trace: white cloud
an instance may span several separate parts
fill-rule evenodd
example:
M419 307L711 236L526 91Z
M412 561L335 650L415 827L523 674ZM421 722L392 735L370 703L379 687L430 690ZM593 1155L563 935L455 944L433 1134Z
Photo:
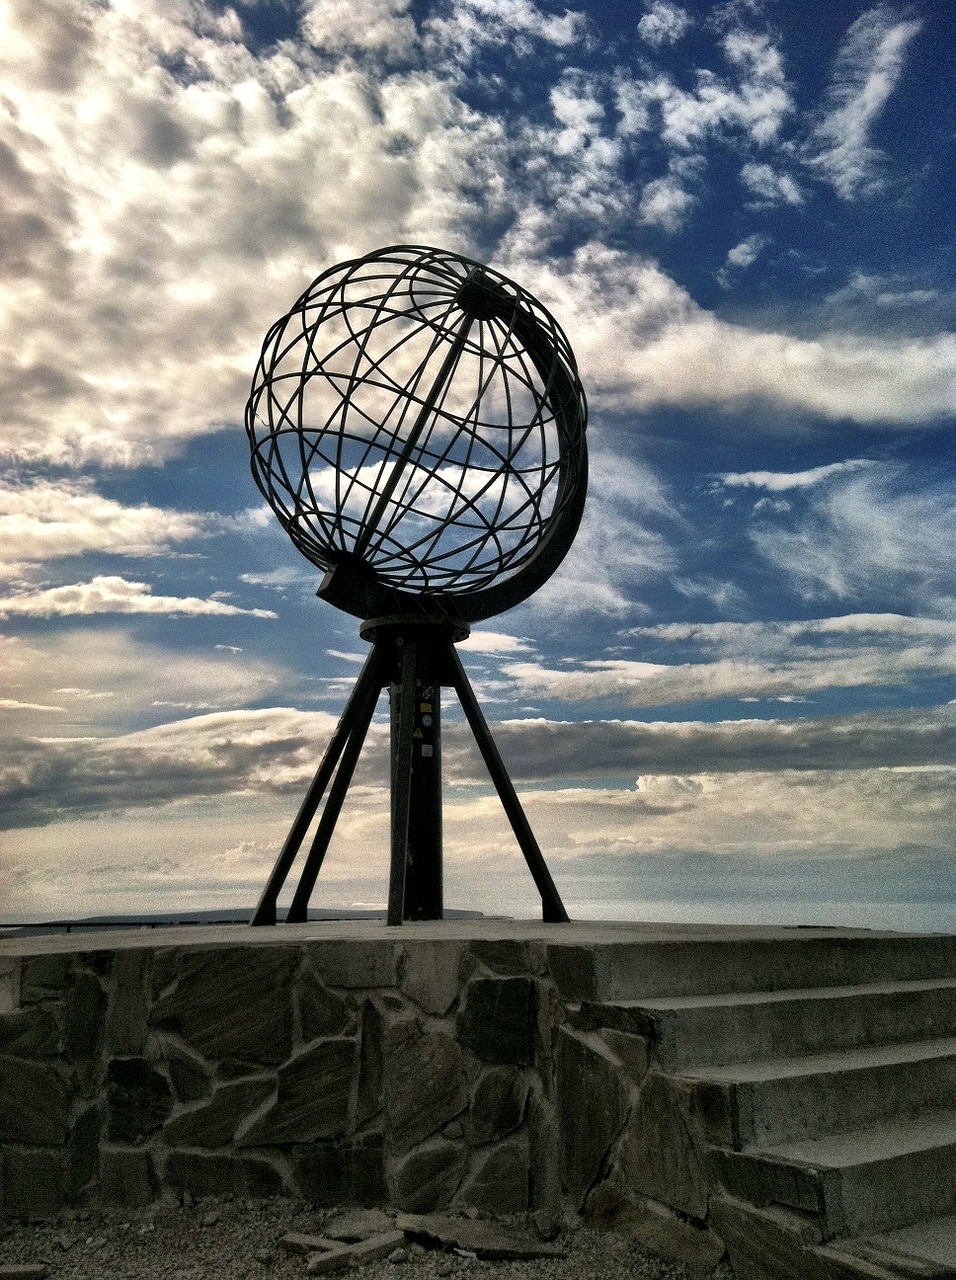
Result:
M956 577L956 505L949 485L912 490L892 468L875 467L849 474L828 487L808 512L786 522L765 522L754 527L750 534L759 551L809 599L833 596L841 600L857 598L875 588L911 603L915 609L935 612L951 608Z
M259 609L244 609L216 598L154 596L150 585L140 582L132 582L118 576L98 575L88 582L65 585L38 591L20 592L0 599L0 616L48 617L81 616L106 613L123 614L146 614L172 616L232 616L241 615L273 619L277 616L273 611Z
M529 56L538 41L559 49L565 49L588 40L587 20L581 12L569 9L560 15L543 13L531 0L455 0L450 17L432 17L424 25L430 38L426 43L430 52L446 53L448 49L455 49L461 60L471 59L482 46L507 44L519 56Z
M16 159L9 166L6 284L0 290L0 380L7 409L1 445L13 458L134 465L166 457L189 438L239 418L264 330L323 265L388 242L458 243L471 210L493 211L501 128L464 107L450 86L430 72L390 72L346 59L333 66L303 43L284 42L256 56L242 44L234 15L218 17L187 3L102 6L91 1L73 6L23 6L12 15L1 56L9 110L0 123L0 141ZM542 18L542 31L561 32Z
M692 22L685 9L666 0L654 0L638 23L638 34L647 43L656 48L677 42L684 34Z
M778 172L769 164L762 162L747 162L741 168L741 179L746 188L754 195L756 205L774 206L779 204L795 206L803 203L804 197L799 186L790 175Z
M643 222L672 233L680 230L689 211L696 203L696 196L687 189L682 173L673 170L667 177L653 180L644 187L639 206L639 215Z
M90 481L74 480L37 480L29 484L0 483L0 576L7 576L25 564L93 552L149 557L167 554L171 545L204 536L208 530L209 519L199 514L155 507L146 503L131 508L97 493Z
M836 463L823 465L802 472L788 473L757 471L742 473L725 473L719 477L720 483L728 487L760 488L775 492L812 487L829 479L876 465L873 461L862 459L852 459Z
M751 266L767 243L766 237L755 233L740 242L728 251L726 262L728 266L743 269Z
M887 6L880 5L861 14L849 29L838 54L823 116L816 128L813 145L808 156L809 162L830 181L839 195L845 199L872 194L882 187L878 172L881 153L870 142L871 130L901 76L907 46L920 30L923 23L913 19L902 19Z
M956 412L956 334L944 333L923 338L894 338L834 331L806 337L729 323L704 310L652 260L590 241L569 258L543 263L528 256L524 239L503 246L503 266L521 279L559 317L572 343L593 405L622 410L644 410L660 404L745 406L756 402L862 423L921 423Z
M504 633L481 628L473 631L467 639L457 644L457 648L462 651L489 654L523 653L530 651L533 647L528 640Z
M660 117L660 139L668 146L684 152L699 148L707 139L727 133L741 133L761 147L774 141L793 107L780 53L765 35L736 30L724 38L724 53L736 76L736 84L723 79L710 70L698 69L696 89L688 92L663 73L639 80L622 77L618 87L618 100L622 113L620 131L643 130L654 114Z
M69 631L31 637L30 641L0 636L0 688L24 704L55 705L67 709L70 732L100 734L107 723L115 733L117 726L127 723L141 724L158 718L150 709L154 703L181 701L227 708L240 707L267 694L290 677L282 668L233 651L233 647L208 651L175 650L137 641L123 632L88 627L79 635ZM48 719L35 720L26 714L20 716L17 728L23 734L49 732Z
M7 750L0 762L0 786L7 826L162 804L177 806L190 798L303 793L336 723L334 715L273 706L266 709L211 712L127 734L81 738L47 734ZM742 772L844 771L879 768L933 768L947 764L955 711L946 707L926 710L791 721L651 722L621 720L563 723L540 719L505 721L494 732L512 776L522 784L600 780L602 788L612 778L632 780L666 773L677 776L738 774ZM452 801L455 785L484 785L488 779L467 726L450 720L443 729L443 762ZM388 778L388 726L374 723L350 794L359 813L365 796L379 802ZM184 704L169 699L160 703L173 709Z
M865 621L825 620L812 623L774 624L753 623L679 624L629 630L628 636L694 642L714 651L701 660L651 663L622 658L591 660L553 669L536 662L507 663L503 669L524 697L563 699L572 702L610 700L636 708L718 700L796 697L838 689L903 685L914 679L948 677L956 673L956 623L946 620L917 620L911 625L895 616L863 615Z
M312 0L301 14L301 31L304 39L314 46L339 56L344 48L381 53L390 58L407 57L417 45L417 34L414 22L408 15L409 0Z
M647 580L674 569L677 556L669 539L682 519L654 470L620 455L592 447L589 463L589 494L584 516L571 550L554 575L535 594L526 607L545 617L574 617L586 611L609 615L627 613L633 608L634 596Z

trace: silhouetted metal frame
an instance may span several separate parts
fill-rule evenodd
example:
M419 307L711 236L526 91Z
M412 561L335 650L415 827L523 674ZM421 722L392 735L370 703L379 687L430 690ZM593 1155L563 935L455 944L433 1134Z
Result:
M463 256L421 246L394 246L338 266L318 277L266 336L246 411L254 478L299 551L326 573L319 595L358 618L415 612L478 621L513 607L543 584L566 555L579 525L587 489L586 401L569 343L554 318L533 296L505 277ZM400 546L390 536L400 516L384 517L410 453L418 449L420 469L433 474L448 453L428 448L435 421L458 439L469 439L482 427L482 448L491 452L491 435L503 438L498 465L475 495L464 493L469 466L462 465L457 485L441 480L455 514L447 523L453 526L466 516L483 530L466 567L448 566L450 551ZM433 336L422 365L402 385L389 378L384 366L409 340L403 330L382 354L369 352L370 337L390 324L417 318ZM385 430L369 423L365 436L348 426L352 398L368 381L393 397L394 419ZM506 399L520 389L535 405L529 422L489 423L482 419L482 397L501 369ZM386 493L370 491L362 512L352 516L341 510L358 491L358 474L376 458L394 463ZM304 395L312 378L342 394L342 407L318 425L305 422ZM466 413L453 412L446 394L464 355L479 367L478 388ZM526 472L518 463L527 440L546 437L553 424L558 455ZM524 495L516 511L505 516L503 495L490 515L479 507L501 478ZM311 476L311 468L334 471L339 510L325 508ZM328 319L346 327L349 336L327 352L317 351L317 336ZM426 520L433 516L419 489L402 507ZM427 390L421 382L430 357L442 358L442 368ZM361 454L349 471L341 467L345 440ZM373 295L354 301L348 291L358 280ZM492 518L518 541L506 551ZM552 495L550 512L542 509L546 489ZM438 542L435 533L422 535L422 542ZM344 374L335 361L352 362Z
M329 793L285 919L288 924L308 919L308 906L382 689L389 684L397 687L398 704L397 727L393 722L391 808L391 847L387 923L400 926L408 918L441 918L441 905L433 916L422 917L407 896L412 759L418 644L413 630L419 623L391 624L385 619L380 626L388 638L376 638L355 687L271 875L251 921L254 926L277 923L277 901L328 787ZM452 629L441 624L442 638L436 642L433 658L436 687L451 685L456 693L540 897L545 922L566 922L569 918L451 638Z
M266 335L245 412L255 480L299 551L325 572L318 596L365 621L361 633L374 645L276 863L252 922L275 923L278 897L328 789L328 795L286 919L303 920L383 686L392 687L390 923L441 916L440 737L434 784L413 769L416 673L422 674L420 659L433 667L430 683L454 687L541 897L545 920L568 918L454 646L471 624L513 607L545 583L568 552L580 522L587 488L586 401L569 343L555 320L530 293L500 274L460 255L420 246L393 246L334 267L319 277ZM403 382L388 367L400 365L410 321L428 346ZM436 813L416 831L416 873L410 878L412 785ZM315 377L334 407L322 423L306 417L305 394ZM324 507L313 469L333 473L335 502ZM466 411L455 411L450 394L453 384L472 396ZM508 421L498 421L489 388L504 396ZM440 518L435 513L433 480L448 507ZM368 388L390 403L369 413ZM383 626L397 649L387 651L372 622ZM440 362L436 375L425 381L433 360ZM377 479L361 481L363 466ZM459 539L441 544L450 529Z

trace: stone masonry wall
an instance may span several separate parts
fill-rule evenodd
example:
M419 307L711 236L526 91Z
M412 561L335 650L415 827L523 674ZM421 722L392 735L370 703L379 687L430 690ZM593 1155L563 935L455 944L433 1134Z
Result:
M10 1217L43 1217L90 1198L137 1207L164 1195L299 1195L317 1206L389 1204L413 1212L472 1207L486 1213L585 1209L608 1218L662 1209L697 1234L706 1219L708 1190L694 1137L692 1108L653 1067L653 1028L608 1022L587 1004L580 949L532 941L395 940L196 947L159 946L23 957L0 974L0 1104L0 1207Z

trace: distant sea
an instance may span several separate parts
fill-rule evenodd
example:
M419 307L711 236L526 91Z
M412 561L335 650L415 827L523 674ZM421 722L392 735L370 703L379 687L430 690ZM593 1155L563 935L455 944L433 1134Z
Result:
M805 900L773 902L765 898L757 900L630 900L594 903L565 901L572 919L671 923L846 927L908 932L956 933L956 905L951 901L927 902L894 902Z

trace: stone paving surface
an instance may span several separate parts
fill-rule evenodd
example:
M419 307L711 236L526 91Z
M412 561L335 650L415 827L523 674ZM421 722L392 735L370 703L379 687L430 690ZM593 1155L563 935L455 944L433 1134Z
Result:
M334 1237L345 1212L317 1211L289 1199L231 1200L210 1198L185 1206L165 1202L137 1211L115 1209L67 1210L48 1223L0 1223L0 1280L25 1264L44 1265L51 1280L305 1280L311 1255L281 1247L280 1240L289 1234ZM426 1247L415 1240L347 1273L365 1280L425 1280L448 1276L471 1280L626 1280L702 1280L701 1273L657 1257L623 1236L580 1228L569 1219L555 1242L565 1255L517 1261L492 1260L470 1256L468 1251ZM511 1218L499 1226L538 1239L532 1227ZM725 1262L706 1274L708 1280L734 1280ZM481 1225L491 1230L496 1224L485 1221Z

